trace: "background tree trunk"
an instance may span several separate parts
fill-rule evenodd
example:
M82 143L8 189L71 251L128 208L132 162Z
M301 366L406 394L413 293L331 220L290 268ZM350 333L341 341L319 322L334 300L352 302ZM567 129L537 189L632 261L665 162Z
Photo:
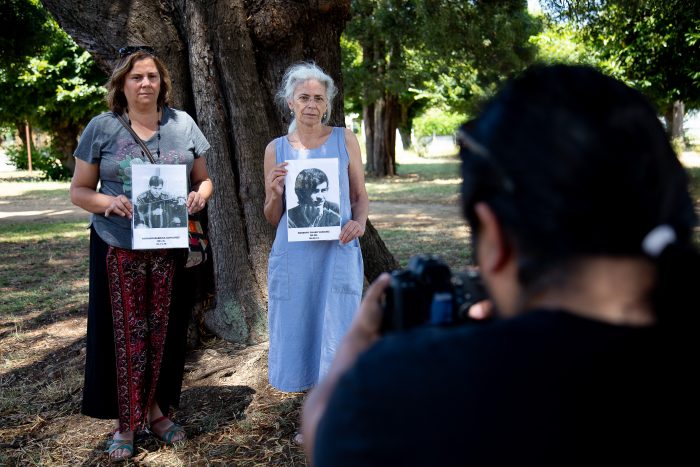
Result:
M666 125L667 134L672 141L679 141L682 146L684 142L683 140L684 132L683 126L685 113L684 110L684 103L681 101L675 101L669 106L664 114L664 118Z
M60 159L63 166L69 170L72 175L75 167L75 161L73 154L77 146L78 138L80 131L80 126L69 123L57 128L51 128L52 135L52 140L51 145L59 151Z
M372 160L372 165L368 165L367 169L370 175L378 177L392 176L396 175L395 158L396 133L400 112L400 108L397 97L389 94L379 99L374 102L374 117L372 122L374 127L371 131L373 136L372 153L371 159L368 154L367 160Z
M16 122L15 126L17 134L22 143L23 149L26 154L27 151L27 143L28 145L27 137L26 122ZM30 128L30 140L31 138L31 126ZM34 148L32 144L32 151Z
M287 1L279 0L214 0L206 2L179 0L84 0L78 5L68 0L42 0L58 22L79 44L87 49L105 71L110 71L122 45L150 44L167 64L173 78L173 104L193 115L211 145L206 157L214 188L214 195L208 207L209 233L212 244L216 295L215 306L206 316L205 323L214 333L231 341L251 343L266 339L267 258L275 231L263 217L264 186L263 156L266 143L286 131L285 117L274 105L274 96L284 71L293 62L312 59L335 79L340 92L334 104L332 125L344 126L342 85L339 37L349 16L350 1L308 0ZM375 264L392 264L393 258L369 223L362 253Z
M370 103L370 104L363 106L363 119L365 142L366 165L365 165L367 173L373 176L374 159L375 155L374 148L374 133L375 129L374 114L374 103Z

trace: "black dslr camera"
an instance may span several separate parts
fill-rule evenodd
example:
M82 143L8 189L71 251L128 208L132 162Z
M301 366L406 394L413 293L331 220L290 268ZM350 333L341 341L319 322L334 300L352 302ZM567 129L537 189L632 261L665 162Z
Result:
M469 320L468 311L472 305L487 298L487 294L480 277L476 271L464 271L453 275L448 267L439 257L432 255L417 255L410 259L407 269L393 271L390 285L386 291L381 329L382 333L410 328L427 324L436 325L446 325L463 323Z

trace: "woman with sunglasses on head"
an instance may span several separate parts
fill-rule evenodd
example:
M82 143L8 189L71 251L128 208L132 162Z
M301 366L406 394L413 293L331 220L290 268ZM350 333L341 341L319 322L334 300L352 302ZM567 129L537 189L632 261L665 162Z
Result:
M86 368L82 413L96 418L117 419L111 444L107 451L111 461L132 457L134 450L134 432L145 428L168 444L185 440L185 430L167 417L170 407L178 404L183 375L186 332L191 303L185 284L178 284L185 261L185 250L132 250L132 194L131 163L150 163L138 143L117 117L123 117L152 153L156 164L185 164L191 189L185 203L190 214L201 211L212 194L212 186L203 156L210 146L189 115L168 106L171 83L167 69L151 47L137 46L120 49L120 57L107 84L107 102L111 111L94 117L84 130L75 153L76 167L70 190L72 202L91 213L89 302Z
M460 135L463 180L461 206L473 233L473 250L498 316L491 322L446 328L424 327L380 337L381 297L391 278L384 274L370 288L326 378L309 397L304 408L304 433L307 451L315 466L461 466L682 465L695 455L694 430L684 428L693 415L698 385L691 382L695 360L700 257L692 241L696 220L685 174L653 109L639 93L589 67L534 67L507 85Z

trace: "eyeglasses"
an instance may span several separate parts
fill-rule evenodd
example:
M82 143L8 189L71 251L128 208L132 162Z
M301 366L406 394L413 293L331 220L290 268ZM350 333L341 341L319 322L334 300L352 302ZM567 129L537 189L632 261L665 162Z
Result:
M141 45L139 46L126 46L119 49L118 52L121 58L126 57L140 51L147 53L151 55L155 55L155 48L148 46Z
M302 94L296 98L297 101L304 105L308 104L312 99L316 104L320 105L325 103L325 99L323 96L317 95L312 97L308 95Z

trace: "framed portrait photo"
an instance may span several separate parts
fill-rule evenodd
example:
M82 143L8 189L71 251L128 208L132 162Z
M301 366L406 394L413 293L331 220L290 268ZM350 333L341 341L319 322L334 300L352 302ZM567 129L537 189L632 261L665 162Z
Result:
M132 196L133 212L132 221L133 249L140 249L188 248L188 215L186 205L188 187L187 182L186 165L132 164Z
M287 173L285 181L286 193L288 239L290 242L309 241L338 240L341 228L340 194L337 158L313 158L315 159L288 160Z

